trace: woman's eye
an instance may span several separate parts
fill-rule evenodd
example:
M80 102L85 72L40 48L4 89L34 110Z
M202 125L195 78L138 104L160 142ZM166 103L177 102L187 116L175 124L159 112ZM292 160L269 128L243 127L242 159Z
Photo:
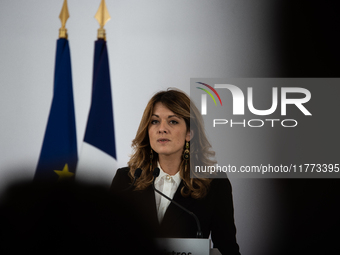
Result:
M158 122L158 120L151 120L151 124L157 124Z
M170 124L178 124L178 121L172 120L171 119Z

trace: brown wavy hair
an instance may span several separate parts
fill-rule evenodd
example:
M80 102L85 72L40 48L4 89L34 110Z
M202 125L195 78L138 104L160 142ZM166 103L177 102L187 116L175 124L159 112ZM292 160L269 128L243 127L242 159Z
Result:
M211 179L199 178L190 178L190 173L187 169L191 169L190 160L193 165L206 166L210 166L217 163L210 158L215 157L215 152L211 150L211 146L204 132L203 119L196 106L192 103L187 95L182 91L175 89L170 89L156 93L150 100L144 111L136 136L132 142L133 153L128 164L130 170L129 174L132 180L136 169L139 168L143 169L141 176L136 182L135 190L143 190L153 183L153 167L157 166L158 155L154 150L152 164L150 159L151 153L151 148L149 140L148 130L155 104L160 102L170 110L180 117L184 119L187 129L193 131L193 136L190 142L190 159L185 167L185 162L183 159L180 165L180 176L184 183L184 187L180 190L183 197L190 196L194 198L203 198L207 193Z

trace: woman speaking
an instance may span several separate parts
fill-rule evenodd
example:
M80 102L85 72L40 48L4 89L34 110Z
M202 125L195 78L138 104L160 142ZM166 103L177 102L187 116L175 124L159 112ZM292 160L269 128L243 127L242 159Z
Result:
M178 206L159 194L156 190L161 192L189 211L193 212L199 220L203 238L208 238L210 233L214 247L219 249L222 254L240 254L238 245L236 241L231 185L228 179L214 179L190 178L190 170L194 165L207 166L216 163L210 159L215 155L205 135L202 118L198 110L190 101L189 97L181 91L170 89L156 93L148 103L143 115L135 138L131 144L134 150L127 167L118 169L111 186L111 191L123 194L132 203L136 206L141 219L146 222L155 233L156 237L191 238L196 238L198 229L197 223L194 217ZM135 175L140 176L134 184Z

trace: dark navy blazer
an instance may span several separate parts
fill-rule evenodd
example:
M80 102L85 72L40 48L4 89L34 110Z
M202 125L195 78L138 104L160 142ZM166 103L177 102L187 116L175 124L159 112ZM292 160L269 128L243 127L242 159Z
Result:
M180 184L173 198L178 203L196 215L200 221L202 233L204 238L208 238L210 234L213 242L214 248L218 248L222 254L239 254L239 247L236 241L236 230L234 222L234 214L231 185L228 179L214 179L211 183L207 195L203 198L199 199L195 199L191 197L183 197L180 192L183 185L183 180ZM155 198L155 193L151 185L144 190L140 191L135 191L131 188L129 191L121 192L131 184L131 178L128 176L129 168L120 168L117 172L112 182L111 189L112 192L122 194L129 202L136 206L136 209L141 218L153 229L156 237L191 238L195 238L197 231L197 225L193 216L171 203L166 211L163 219L161 223L158 222L157 212Z

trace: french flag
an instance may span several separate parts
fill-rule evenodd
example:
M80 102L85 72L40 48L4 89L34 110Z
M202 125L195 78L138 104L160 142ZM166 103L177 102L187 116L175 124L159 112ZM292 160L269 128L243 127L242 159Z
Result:
M95 44L93 75L92 98L85 134L77 169L76 180L78 181L106 183L110 184L116 170L117 162L116 148L113 111L109 66L109 65L106 41L103 39L98 39Z

